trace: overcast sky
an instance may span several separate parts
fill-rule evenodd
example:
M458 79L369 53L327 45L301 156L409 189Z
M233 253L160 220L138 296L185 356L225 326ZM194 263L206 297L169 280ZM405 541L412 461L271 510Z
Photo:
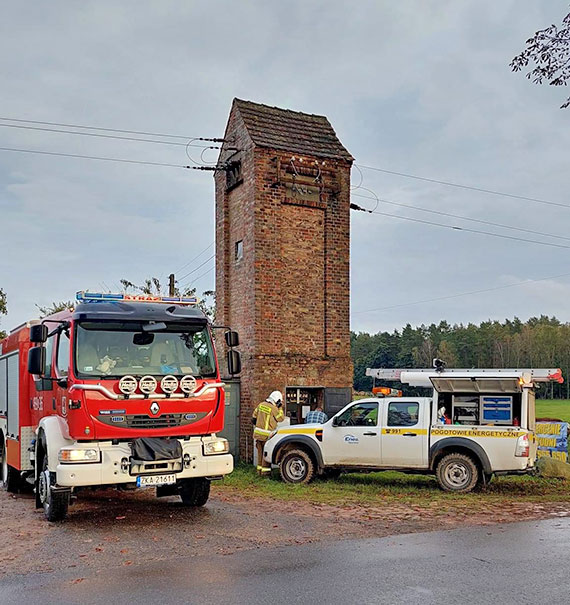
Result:
M294 0L284 3L261 1L54 1L47 3L4 3L0 25L0 117L66 123L198 137L222 136L233 97L326 116L358 164L567 204L569 187L570 110L558 109L569 89L533 85L523 75L510 72L509 62L535 30L560 21L568 9L568 0L374 1ZM138 282L151 275L164 278L172 270L202 291L214 287L213 259L198 267L213 254L214 227L214 188L211 174L168 167L135 165L0 151L0 285L8 294L9 314L1 323L6 330L38 314L35 305L72 299L77 289L116 289L120 277ZM467 322L547 314L570 321L570 249L477 234L384 216L352 213L351 329L370 332L438 321ZM357 193L396 202L559 236L555 238L444 217L380 202L378 212L541 241L570 247L570 208L541 204L428 183L362 168L364 180ZM0 119L0 146L187 165L184 146L152 144L3 127ZM486 288L490 291L436 301L431 300ZM355 196L353 202L372 208L376 202ZM353 171L353 186L360 183L360 173ZM518 287L495 288L527 281Z

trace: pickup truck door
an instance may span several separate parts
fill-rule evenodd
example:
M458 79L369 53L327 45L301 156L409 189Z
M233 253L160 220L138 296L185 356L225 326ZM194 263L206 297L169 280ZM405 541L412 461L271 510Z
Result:
M427 400L417 399L385 400L382 412L381 440L382 444L382 466L397 468L426 468L428 463L428 432L429 404Z
M323 426L323 433L322 450L324 463L328 465L359 466L370 466L379 467L381 458L380 453L380 430L378 425L379 411L379 402L369 400L356 402Z

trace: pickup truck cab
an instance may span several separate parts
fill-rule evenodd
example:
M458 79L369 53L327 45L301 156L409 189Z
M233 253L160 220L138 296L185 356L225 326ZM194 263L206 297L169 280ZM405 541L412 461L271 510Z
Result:
M488 482L494 474L517 474L533 472L537 446L534 434L534 383L542 377L533 371L467 370L398 372L398 380L415 385L434 387L433 397L373 397L351 402L324 424L297 425L280 428L273 433L264 448L264 458L278 467L282 480L291 483L309 483L317 474L333 475L343 471L399 470L409 472L435 474L441 488L448 491L467 492ZM548 369L548 376L559 376Z

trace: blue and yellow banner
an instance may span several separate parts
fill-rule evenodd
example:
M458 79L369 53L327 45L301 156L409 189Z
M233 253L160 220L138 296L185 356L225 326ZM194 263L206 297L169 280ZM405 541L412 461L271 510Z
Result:
M536 435L538 443L538 448L537 457L550 457L567 462L568 460L568 423L564 422L542 422L536 424Z

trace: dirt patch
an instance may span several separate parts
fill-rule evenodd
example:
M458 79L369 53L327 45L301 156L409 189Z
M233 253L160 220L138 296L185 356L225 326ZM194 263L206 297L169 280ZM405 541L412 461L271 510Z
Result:
M374 537L472 525L481 525L570 515L570 504L551 502L545 504L508 502L491 508L435 503L419 506L406 504L337 506L300 501L280 501L266 497L250 496L242 490L216 490L206 507L197 510L184 508L177 498L156 499L152 490L135 492L100 491L82 494L70 509L69 517L64 523L51 524L44 521L42 511L35 510L33 496L0 493L0 514L3 538L0 548L0 575L68 569L76 571L79 583L84 572L170 559L177 556L186 557L215 554L231 555L247 549L363 537Z

